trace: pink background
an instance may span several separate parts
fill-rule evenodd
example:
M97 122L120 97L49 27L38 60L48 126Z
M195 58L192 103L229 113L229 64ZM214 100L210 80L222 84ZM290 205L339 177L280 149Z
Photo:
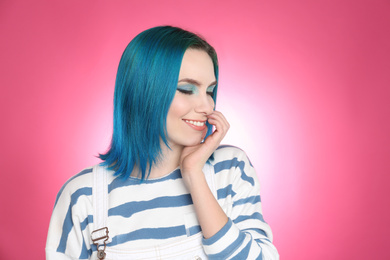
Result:
M224 142L239 146L246 151L257 169L262 186L263 215L274 231L274 240L282 259L390 259L389 229L390 136L390 4L389 0L359 1L286 1L178 1L20 1L2 0L0 4L1 142L0 170L2 178L0 191L1 211L0 259L43 259L47 230L56 194L64 182L82 169L98 162L95 156L106 149L110 139L112 123L112 100L116 69L122 52L129 41L142 30L156 25L171 24L201 33L216 47L220 60L220 90L217 108L225 114L232 126Z

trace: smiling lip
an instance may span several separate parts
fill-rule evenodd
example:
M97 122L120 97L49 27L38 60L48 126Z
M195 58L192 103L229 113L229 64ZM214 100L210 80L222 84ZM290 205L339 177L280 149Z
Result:
M188 125L194 129L198 131L202 131L207 127L206 125L206 121L201 121L191 120L183 119L184 122Z

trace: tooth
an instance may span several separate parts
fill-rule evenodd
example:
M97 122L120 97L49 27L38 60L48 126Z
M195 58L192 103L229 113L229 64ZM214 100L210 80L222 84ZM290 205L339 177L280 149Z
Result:
M185 122L192 124L196 126L204 126L205 124L205 122L199 121L185 120Z

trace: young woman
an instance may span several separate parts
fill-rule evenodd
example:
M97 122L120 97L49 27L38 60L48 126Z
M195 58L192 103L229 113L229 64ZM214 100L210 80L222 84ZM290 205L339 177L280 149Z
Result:
M272 241L272 233L262 216L258 182L256 174L249 160L243 151L233 146L219 146L229 128L229 124L222 113L215 110L215 106L218 83L218 65L216 52L209 44L197 35L179 28L165 26L152 28L141 33L130 42L122 55L117 74L114 99L114 121L112 141L108 152L99 156L104 161L99 165L86 169L73 177L64 185L58 194L50 224L46 249L47 259L280 259Z

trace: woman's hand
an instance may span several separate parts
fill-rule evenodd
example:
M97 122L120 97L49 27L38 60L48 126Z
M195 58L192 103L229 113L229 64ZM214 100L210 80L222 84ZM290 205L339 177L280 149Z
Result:
M202 230L203 237L207 239L216 234L227 222L228 218L220 206L209 187L202 170L204 165L213 152L215 151L226 134L230 126L223 114L217 111L215 111L208 116L208 122L215 127L215 131L211 135L206 138L204 142L195 146L187 147L182 150L180 161L180 167L183 180L190 193L198 220Z
M230 126L228 122L222 113L217 111L213 111L208 117L208 122L215 127L215 131L211 135L207 137L203 143L193 146L185 147L182 152L180 160L180 167L182 174L184 180L187 186L187 188L191 189L191 179L198 176L202 171L203 166L211 155L217 148L226 134ZM205 135L207 130L206 128L204 135Z

